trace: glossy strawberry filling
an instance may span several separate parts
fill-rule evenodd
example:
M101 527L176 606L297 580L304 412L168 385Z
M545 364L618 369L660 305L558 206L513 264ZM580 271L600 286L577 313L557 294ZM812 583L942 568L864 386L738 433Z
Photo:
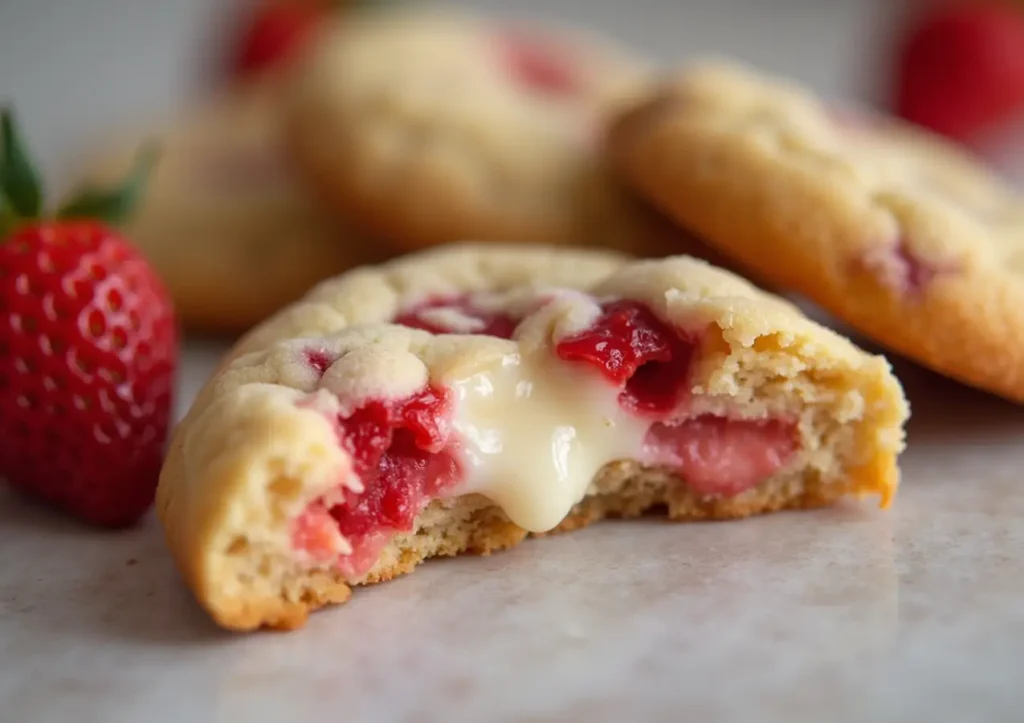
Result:
M351 547L353 553L340 557L340 563L348 574L358 575L366 572L390 537L395 533L411 531L416 517L427 503L454 485L462 476L456 454L452 448L449 422L452 406L450 391L437 387L429 387L412 396L398 401L370 401L349 416L336 418L340 442L351 455L354 473L362 483L363 490L357 493L346 489L341 502L329 506L317 501L299 518L293 531L293 545L321 560L325 552L337 548L324 526L328 516Z
M676 471L689 488L700 495L730 497L753 488L781 470L800 448L794 423L778 419L746 420L705 414L693 416L690 410L690 371L700 343L697 335L682 332L663 322L645 305L631 301L613 301L602 306L602 313L588 329L558 342L553 353L562 363L592 365L617 393L619 407L634 419L648 420L650 425L636 459ZM365 575L394 534L411 531L418 513L433 499L454 492L467 475L458 434L453 433L454 395L451 390L434 386L398 401L369 401L349 416L336 418L339 440L352 457L353 472L363 484L361 493L345 490L339 503L316 502L296 521L292 544L321 561L337 557L340 568L349 576ZM434 311L456 312L460 326L473 319L478 332L509 338L520 321L508 315L475 309L470 297L433 301L401 313L395 322L441 334L448 331ZM314 351L306 354L306 362L322 375L328 360Z
M689 370L697 345L696 339L665 324L643 305L630 301L615 301L603 306L603 313L590 328L560 342L554 351L564 361L587 363L597 367L610 382L622 388L619 399L624 407L634 412L649 415L664 415L678 408L688 395Z
M589 329L563 340L556 347L555 352L562 361L581 362L595 366L612 384L623 387L620 402L631 411L657 416L671 412L683 403L688 393L687 381L698 340L667 325L645 306L634 301L620 300L604 304L601 315ZM448 299L435 299L407 310L397 316L394 323L439 334L457 331L440 323L439 311L454 312L462 319L474 321L472 333L511 339L520 321L505 313L483 310L475 306L471 297L466 295Z

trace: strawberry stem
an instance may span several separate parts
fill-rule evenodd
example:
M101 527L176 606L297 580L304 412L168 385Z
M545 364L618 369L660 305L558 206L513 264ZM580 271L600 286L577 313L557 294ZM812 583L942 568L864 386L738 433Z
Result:
M115 226L124 221L136 205L143 193L147 182L159 158L160 152L159 147L154 143L148 143L141 148L131 169L121 185L112 189L88 186L83 188L74 199L57 212L57 219L96 218Z
M0 188L10 206L17 215L23 218L33 218L39 215L42 209L42 191L40 179L30 160L21 136L12 107L5 106L0 111Z

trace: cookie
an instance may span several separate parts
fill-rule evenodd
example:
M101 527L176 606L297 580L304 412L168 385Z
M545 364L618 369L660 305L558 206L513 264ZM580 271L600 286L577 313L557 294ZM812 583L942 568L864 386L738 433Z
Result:
M160 481L157 506L170 549L187 583L218 624L233 629L300 626L311 610L348 599L352 587L392 579L429 557L497 551L535 534L576 529L607 516L634 516L660 508L673 520L729 519L782 509L819 507L848 495L877 497L887 505L896 491L907 406L888 364L802 316L795 307L691 256L637 262L605 252L491 244L446 247L355 271L319 285L306 298L260 325L241 341L178 427Z
M648 199L746 269L780 287L802 293L868 337L942 374L1018 402L1024 402L1024 201L969 156L944 141L890 119L833 107L794 86L730 64L707 64L685 71L621 117L609 134L609 149L622 176Z
M243 331L301 295L316 282L363 262L382 260L389 250L354 234L319 206L296 176L281 139L280 90L276 82L250 85L210 101L206 106L151 134L130 134L135 140L91 153L81 163L81 185L114 184L125 176L143 143L156 139L160 148L160 158L137 209L125 226L126 235L139 246L165 281L187 328L202 331Z
M647 67L595 38L528 27L510 27L453 11L420 8L351 13L324 34L301 65L290 104L290 136L298 160L329 205L370 232L410 250L468 238L481 241L592 245L624 249L641 254L692 251L697 244L631 197L610 174L600 154L600 138L606 113L640 91L648 77Z

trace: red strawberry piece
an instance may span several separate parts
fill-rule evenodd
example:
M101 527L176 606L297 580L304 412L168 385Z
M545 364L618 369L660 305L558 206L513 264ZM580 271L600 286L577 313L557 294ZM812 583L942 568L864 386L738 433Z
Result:
M625 408L638 413L660 416L677 409L687 396L690 366L698 345L698 339L667 326L648 307L632 301L615 301L604 305L600 316L590 328L563 340L556 346L556 354L564 361L589 363L599 369L608 380L624 388L619 398Z
M153 155L145 154L123 189L110 193L88 190L53 217L43 217L38 180L22 150L9 111L0 115L2 150L0 158L0 415L5 429L0 438L0 479L25 493L93 524L118 527L135 522L152 504L171 416L178 339L171 302L156 274L133 246L101 218L115 218L125 212L139 192Z
M1024 9L1019 4L996 0L984 2L962 2L944 3L922 14L909 28L898 49L895 110L901 117L954 139L963 140L986 128L1006 121L1015 113L1024 110Z

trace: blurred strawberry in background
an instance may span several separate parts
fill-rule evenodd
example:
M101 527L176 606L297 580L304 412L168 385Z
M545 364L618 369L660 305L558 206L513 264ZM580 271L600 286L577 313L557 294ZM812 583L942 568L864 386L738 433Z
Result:
M229 58L229 71L234 78L242 79L267 71L288 61L302 48L331 13L343 3L338 0L263 0L252 7L246 9L240 19Z
M948 137L963 140L993 124L999 124L1024 107L1024 3L1007 0L954 0L947 2L923 3L910 20L897 49L895 108L902 117Z
M1024 180L1024 3L1020 0L934 0L917 3L897 40L892 108L902 118L969 146L1020 180Z

